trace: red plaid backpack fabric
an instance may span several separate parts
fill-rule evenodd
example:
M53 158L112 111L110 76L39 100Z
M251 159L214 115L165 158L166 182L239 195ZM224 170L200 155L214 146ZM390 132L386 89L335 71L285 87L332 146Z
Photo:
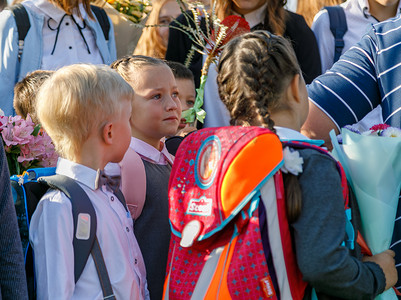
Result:
M296 262L287 219L282 178L280 168L283 163L282 145L277 136L267 129L255 127L232 127L206 128L193 133L184 139L178 150L172 170L169 185L170 218L172 233L164 292L164 299L302 299L306 286Z

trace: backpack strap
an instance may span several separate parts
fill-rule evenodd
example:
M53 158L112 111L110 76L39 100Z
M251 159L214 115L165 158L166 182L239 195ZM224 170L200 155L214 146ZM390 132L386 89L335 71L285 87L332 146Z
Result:
M97 270L103 293L104 299L115 299L105 263L103 257L96 235L97 222L95 210L88 196L85 192L75 181L68 177L63 175L55 175L46 177L39 177L38 182L48 185L50 188L57 189L63 192L71 200L74 225L74 235L73 239L74 257L74 272L75 282L77 282L82 273L90 254L92 255Z
M24 40L31 26L28 14L25 7L20 3L17 4L7 8L5 8L10 10L14 16L16 22L18 33L18 61L22 60L21 59L22 54L24 45Z
M127 206L130 212L133 219L136 220L140 215L142 211L145 201L146 197L146 176L145 167L141 157L130 147L129 147L122 161L119 163L121 168L121 188L126 201Z
M323 8L327 10L329 15L330 25L330 29L335 39L334 58L334 63L337 62L341 55L344 47L344 42L343 37L348 30L346 18L343 7L336 5L338 6L327 6Z
M91 7L92 12L94 13L102 29L104 36L107 42L109 40L110 22L108 17L104 9L100 7L94 5L90 5Z

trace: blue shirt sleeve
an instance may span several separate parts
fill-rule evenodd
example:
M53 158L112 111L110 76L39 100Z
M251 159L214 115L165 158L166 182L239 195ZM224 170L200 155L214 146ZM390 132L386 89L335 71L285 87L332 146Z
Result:
M309 99L315 104L332 119L339 129L348 124L353 124L359 121L377 106L381 103L381 91L376 71L377 46L375 41L376 35L372 29L369 34L365 35L358 44L350 48L330 70L316 79L308 87Z

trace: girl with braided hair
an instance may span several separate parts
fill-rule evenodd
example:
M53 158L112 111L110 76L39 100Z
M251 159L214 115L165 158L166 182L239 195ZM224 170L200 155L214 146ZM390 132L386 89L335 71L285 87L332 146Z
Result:
M362 257L358 248L353 254L342 244L346 233L345 226L344 200L342 192L341 179L336 167L336 162L330 157L314 149L298 149L298 154L303 161L302 171L283 174L288 212L298 265L305 281L309 283L304 299L311 299L313 294L317 292L318 299L372 299L395 284L397 277L394 261L394 252L389 250L370 257ZM256 31L236 38L227 44L220 57L217 80L220 97L230 113L232 125L253 126L261 126L276 132L282 140L297 140L313 143L299 132L308 114L308 97L304 80L291 45L286 39L263 31ZM295 155L294 149L288 149Z

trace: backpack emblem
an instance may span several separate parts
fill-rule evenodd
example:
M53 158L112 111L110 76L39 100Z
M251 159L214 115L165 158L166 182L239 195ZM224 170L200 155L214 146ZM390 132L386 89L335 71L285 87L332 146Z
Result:
M191 199L189 203L188 208L186 213L191 215L206 216L210 216L212 213L212 199L203 196L198 199Z
M195 164L196 166L196 170L195 179L200 188L205 189L209 188L213 182L217 169L217 165L220 159L221 153L221 142L217 136L214 135L207 138L202 144L197 155Z

